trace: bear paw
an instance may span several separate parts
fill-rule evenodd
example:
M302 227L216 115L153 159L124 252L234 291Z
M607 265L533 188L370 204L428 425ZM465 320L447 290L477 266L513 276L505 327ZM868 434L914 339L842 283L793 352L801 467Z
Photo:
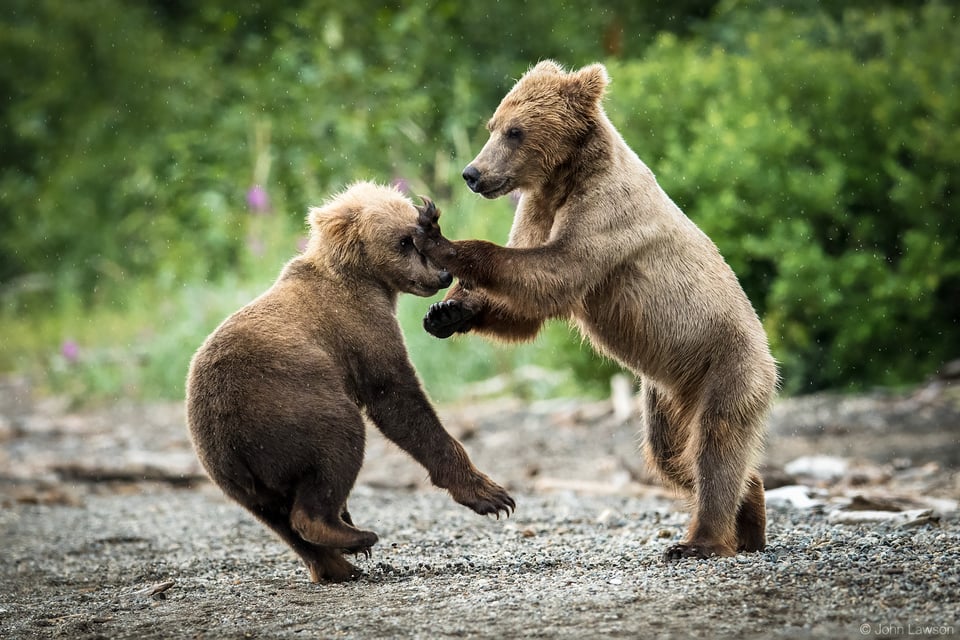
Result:
M662 556L665 561L673 561L690 558L691 559L707 559L720 556L734 556L732 550L717 546L708 544L697 544L679 543L668 547Z
M425 196L419 196L423 202L423 205L413 205L418 213L418 224L429 237L437 237L441 234L438 222L440 216L440 212L431 199Z
M495 515L499 520L501 512L508 518L516 507L515 502L505 489L493 482L488 478L482 475L477 478L477 483L466 486L453 486L448 489L456 502L465 505L480 515Z
M457 250L450 241L443 236L438 223L440 212L436 208L433 202L428 198L421 196L424 202L423 206L414 205L418 212L418 222L412 237L414 245L418 252L441 267L446 267L448 262L457 256Z
M475 313L464 305L458 300L446 300L431 305L423 320L424 329L433 336L443 339L447 338L455 333L468 331L472 325L471 321Z
M306 560L311 582L315 583L326 582L342 582L356 579L363 575L362 571L342 557L339 551L332 549L317 550L315 557Z

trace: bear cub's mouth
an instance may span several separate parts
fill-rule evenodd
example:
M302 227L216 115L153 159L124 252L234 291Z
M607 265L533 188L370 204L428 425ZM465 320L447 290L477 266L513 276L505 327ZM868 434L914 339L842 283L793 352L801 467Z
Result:
M453 278L451 274L445 270L439 272L436 280L429 283L412 279L408 280L408 287L407 291L416 295L423 297L429 297L434 295L442 289L446 289L452 284Z

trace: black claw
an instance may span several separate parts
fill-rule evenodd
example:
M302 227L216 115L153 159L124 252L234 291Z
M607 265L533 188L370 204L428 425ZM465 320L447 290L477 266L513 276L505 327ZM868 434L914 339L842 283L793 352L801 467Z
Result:
M420 215L419 216L419 224L426 226L436 223L439 217L439 214L434 203L430 198L421 195L420 197L424 204L422 205L414 205Z

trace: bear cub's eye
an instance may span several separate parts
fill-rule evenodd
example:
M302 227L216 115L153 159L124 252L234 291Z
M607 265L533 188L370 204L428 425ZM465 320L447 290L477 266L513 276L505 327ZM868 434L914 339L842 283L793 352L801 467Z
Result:
M520 141L523 137L523 132L520 128L516 127L512 127L507 130L506 135L507 139L515 141Z
M404 236L400 241L399 245L402 251L409 251L414 246L412 236Z

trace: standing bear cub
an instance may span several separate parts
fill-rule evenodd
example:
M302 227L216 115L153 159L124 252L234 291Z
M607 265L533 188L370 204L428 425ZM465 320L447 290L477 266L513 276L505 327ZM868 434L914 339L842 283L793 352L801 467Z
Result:
M491 138L462 174L469 188L489 199L517 190L521 195L506 248L478 240L450 242L441 235L433 213L425 210L415 242L424 254L460 279L443 301L432 306L424 320L425 329L439 338L470 331L514 341L534 338L546 318L570 318L598 350L618 361L642 378L646 455L665 480L693 497L693 515L684 541L667 549L665 558L729 556L740 550L755 551L765 547L765 506L762 480L755 469L763 440L765 417L777 384L776 368L761 324L735 276L710 239L669 199L651 172L616 131L600 105L609 77L599 63L568 73L549 60L530 69L506 95L488 123Z
M312 581L341 581L357 574L343 554L367 553L378 538L375 533L355 527L345 504L364 458L365 415L388 437L425 467L434 485L447 489L455 500L481 514L510 513L515 504L507 492L474 467L461 445L445 431L422 389L407 354L395 313L398 291L427 297L450 285L452 277L418 252L412 241L419 210L396 189L358 182L323 206L310 211L311 234L305 252L288 263L271 289L226 319L207 339L192 359L187 382L187 419L195 449L208 474L221 489L276 532L305 562Z

